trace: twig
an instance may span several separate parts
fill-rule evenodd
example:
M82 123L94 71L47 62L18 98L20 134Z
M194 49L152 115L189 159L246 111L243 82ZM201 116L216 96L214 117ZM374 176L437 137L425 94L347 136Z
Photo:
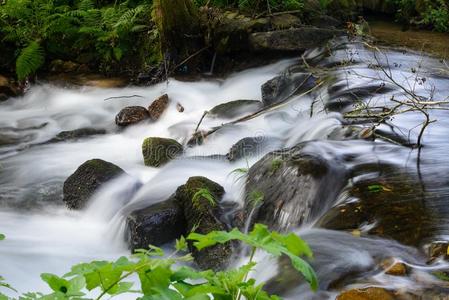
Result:
M126 98L144 98L143 96L137 95L132 95L128 96L123 96L109 97L104 99L104 101L115 99Z
M199 127L203 120L205 116L209 113L208 111L204 111L204 112L201 118L198 123L194 132L195 135L198 131Z

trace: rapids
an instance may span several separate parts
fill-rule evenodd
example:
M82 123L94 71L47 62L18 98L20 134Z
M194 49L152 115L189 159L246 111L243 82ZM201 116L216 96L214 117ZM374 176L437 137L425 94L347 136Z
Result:
M244 182L237 180L231 173L234 169L253 165L268 152L309 141L308 151L319 154L342 169L354 171L348 181L334 186L335 195L320 203L320 208L299 228L294 228L311 246L315 253L313 265L317 271L323 289L314 295L308 292L306 285L296 281L285 294L285 299L323 299L336 297L331 284L356 270L359 274L357 285L365 283L414 291L434 286L436 280L427 271L447 267L443 261L427 266L425 256L418 251L425 243L436 239L447 240L449 236L448 206L449 184L449 160L447 156L449 119L445 110L431 110L431 118L437 120L424 131L422 151L380 139L374 141L344 139L344 133L349 124L341 115L358 103L373 103L377 106L385 105L393 96L400 100L405 92L393 84L374 65L383 65L398 82L425 97L430 93L439 101L446 101L449 94L449 70L444 62L418 53L388 48L375 60L370 49L361 42L335 41L330 49L315 49L306 53L303 58L320 74L321 85L313 93L293 96L283 105L248 121L221 128L200 146L189 148L181 157L158 169L143 166L141 143L148 136L170 137L186 144L204 112L218 104L237 99L261 99L261 85L279 74L303 69L302 60L295 58L234 74L224 79L206 79L194 82L184 82L173 79L155 86L106 89L87 87L64 88L46 83L36 84L24 97L12 99L0 104L0 231L8 238L0 243L0 274L19 291L48 291L38 275L44 272L63 274L75 263L97 259L110 259L129 254L124 238L125 217L131 210L164 200L191 176L203 175L221 184L226 190L225 199L243 204ZM416 244L403 245L393 240L370 237L356 237L347 232L319 229L323 216L338 204L354 201L346 192L347 187L363 179L384 176L376 172L366 171L363 167L374 164L396 166L411 176L422 178L421 193L406 196L409 201L421 204L413 207L428 216ZM66 210L62 201L62 183L83 162L93 158L100 158L116 164L144 185L129 202L120 198L120 194L130 183L119 178L106 186L94 196L88 208L79 212ZM149 106L150 101L167 92L171 99L170 106L159 121L118 129L113 121L120 108L133 105ZM379 128L394 140L416 141L423 119L419 111L399 115ZM231 146L241 139L250 136L275 138L279 143L272 147L267 147L245 160L230 162L210 157L215 154L225 155ZM392 278L377 269L374 257L393 256L414 267L413 276ZM56 143L44 143L62 131L83 127L106 129L107 133L78 140ZM267 280L276 275L277 264L259 254L258 279ZM208 129L228 121L206 117L199 128ZM144 98L106 98L140 94ZM177 112L176 102L186 107L183 113ZM367 231L372 224L366 223L361 231ZM355 284L349 280L342 285Z

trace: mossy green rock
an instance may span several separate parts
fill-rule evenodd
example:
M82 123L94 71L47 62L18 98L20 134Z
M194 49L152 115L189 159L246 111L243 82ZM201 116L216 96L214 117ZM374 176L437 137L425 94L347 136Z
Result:
M222 186L204 177L190 177L185 185L181 186L177 189L175 197L183 211L185 219L187 222L187 232L191 232L195 227L195 232L202 234L206 234L212 231L219 230L217 231L226 230L225 224L220 220L221 210L219 204L225 192ZM228 263L232 253L232 247L228 242L227 244L219 244L199 251L190 244L189 247L196 262L201 269L210 269L219 270L225 268ZM215 204L210 203L207 199L201 197L194 204L193 199L195 195L200 189L206 189L215 200Z
M183 152L183 146L175 140L166 138L154 137L147 137L143 142L142 147L142 151L145 165L153 167L159 167L165 164L179 155Z
M121 168L109 162L99 159L93 159L87 161L78 167L78 169L71 175L67 179L64 183L63 190L64 197L63 200L69 209L80 209L84 208L91 197L103 184L122 175L126 174Z

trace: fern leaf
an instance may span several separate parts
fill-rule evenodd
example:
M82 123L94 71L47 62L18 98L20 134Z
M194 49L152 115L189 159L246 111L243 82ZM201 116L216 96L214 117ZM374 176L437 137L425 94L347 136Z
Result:
M19 80L24 80L28 76L33 74L44 64L45 58L45 53L42 47L35 41L30 43L27 47L22 50L16 61L16 73Z

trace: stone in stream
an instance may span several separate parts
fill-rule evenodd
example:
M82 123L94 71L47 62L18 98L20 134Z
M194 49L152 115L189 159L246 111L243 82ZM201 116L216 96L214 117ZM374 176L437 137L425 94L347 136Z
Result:
M397 299L394 294L387 290L383 288L375 287L367 287L369 288L358 289L354 289L343 292L337 296L336 300L392 300Z
M183 146L175 140L166 138L154 137L147 137L143 142L142 147L142 151L144 159L144 164L147 166L156 167L160 167L181 154L182 154L183 150Z
M115 121L118 126L127 126L135 124L145 120L149 119L150 117L148 110L144 107L138 106L128 106L130 107L126 107L119 112L116 116Z
M384 260L383 260L380 265L385 272L385 274L395 276L403 276L407 275L407 266L403 263L392 258L388 258Z
M148 249L149 245L159 246L172 241L178 238L182 235L186 234L186 223L183 212L178 204L172 197L171 199L153 204L145 208L134 211L127 217L127 236L128 242L132 251L139 249Z
M312 74L308 73L296 73L294 74L285 74L275 77L268 81L263 84L261 88L262 96L262 103L266 106L281 102L292 96L309 90L313 88L316 84L316 78Z
M5 77L1 75L0 76L0 102L5 101L11 97L14 97L19 95L20 94L20 90L12 81Z
M250 47L255 51L268 52L298 52L321 46L327 41L336 36L342 36L346 32L342 30L312 27L300 27L302 28L297 28L273 31L252 33L249 38Z
M247 137L240 140L231 147L229 151L226 155L226 158L230 161L234 161L259 154L263 151L275 150L276 148L280 146L280 140L274 137L259 136L254 137Z
M64 197L63 200L69 209L81 209L85 207L88 201L95 192L106 183L122 175L126 174L121 168L109 162L99 159L93 159L87 161L78 167L76 171L65 180L63 188L63 193Z
M106 134L106 130L105 129L101 129L86 127L68 131L63 131L59 133L53 138L46 143L53 143L79 139L95 135L102 135Z
M266 155L249 169L248 178L245 190L245 209L246 215L251 217L252 223L262 223L267 225L272 229L284 231L297 226L317 215L324 206L338 195L340 189L346 182L345 168L334 167L325 159L319 155L313 147L309 150L305 150L307 145L314 145L314 142L300 144L290 149L272 152Z
M152 121L157 121L162 115L167 108L169 103L169 98L167 94L164 94L152 102L150 106L148 108L149 115Z
M212 117L216 117L228 119L235 118L242 115L246 113L254 112L262 108L263 106L261 102L257 100L236 100L220 104L212 108L206 116Z
M224 218L223 210L220 202L224 193L223 187L216 183L204 177L191 177L185 184L177 188L176 192L167 200L132 212L127 219L127 233L129 245L132 249L143 248L148 248L149 243L156 246L164 244L189 233L194 229L196 233L206 234L214 230L226 230L227 228L224 221L221 220ZM206 248L200 251L196 250L190 242L189 247L198 266L203 269L223 269L229 261L232 251L230 244L222 244ZM196 193L206 192L214 199L213 203L200 194Z
M195 233L206 234L215 230L227 230L226 225L219 219L222 213L219 204L225 192L222 186L204 177L189 177L185 185L179 187L176 192L175 198L182 209L187 223L187 232L191 232L195 228ZM201 269L211 269L216 270L223 269L229 262L232 252L232 248L229 243L212 246L199 251L189 242L189 247L196 262ZM207 193L213 198L214 203L209 202L209 200L200 194L203 191Z

